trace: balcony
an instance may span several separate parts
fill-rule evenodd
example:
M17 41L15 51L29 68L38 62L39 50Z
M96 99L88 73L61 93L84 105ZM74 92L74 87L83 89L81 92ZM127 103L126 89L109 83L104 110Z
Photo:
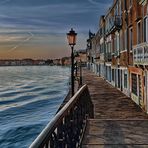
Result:
M108 24L106 28L106 33L108 33L108 34L114 31L119 30L121 29L122 25L122 17L120 15L116 15L116 16L111 17L109 20Z
M104 53L100 53L100 61L104 61L105 60L105 56Z
M140 44L134 47L133 52L133 59L134 65L148 65L148 43L144 43Z
M120 52L121 51L117 50L115 51L114 52L114 57L119 57L120 56Z
M111 62L112 58L112 54L110 53L106 53L105 56L105 61L110 62Z
M104 28L102 28L104 27L100 28L99 33L99 34L101 38L104 34Z

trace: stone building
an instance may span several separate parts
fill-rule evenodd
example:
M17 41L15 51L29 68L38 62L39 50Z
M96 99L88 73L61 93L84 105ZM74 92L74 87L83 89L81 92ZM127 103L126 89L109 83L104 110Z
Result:
M141 108L148 112L148 0L114 0L112 6L105 15L100 17L98 32L95 34L99 34L97 36L95 35L87 40L88 56L88 67L92 70L97 74L102 77L112 85L124 93L132 98L134 102L138 104Z

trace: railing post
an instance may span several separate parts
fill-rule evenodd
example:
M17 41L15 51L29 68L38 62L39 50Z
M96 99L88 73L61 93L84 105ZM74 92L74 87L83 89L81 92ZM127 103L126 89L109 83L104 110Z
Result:
M80 86L82 86L82 63L80 58Z
M65 138L64 135L64 131L63 133L64 129L64 124L62 120L61 124L59 124L58 128L57 126L57 131L58 143L58 147L63 148L65 148L64 143Z
M71 94L73 97L74 93L74 53L73 52L74 48L75 47L71 46L72 51L71 52Z
M76 60L75 66L76 72L76 76L77 78L78 69L78 65Z

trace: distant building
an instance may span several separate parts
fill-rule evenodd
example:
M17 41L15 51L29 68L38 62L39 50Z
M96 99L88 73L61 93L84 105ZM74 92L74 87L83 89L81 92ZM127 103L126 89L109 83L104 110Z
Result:
M94 39L95 34L93 34L90 30L89 33L89 38L87 40L87 46L86 51L87 53L86 54L88 63L87 64L89 69L93 68L94 59L93 56L92 43L93 37Z
M80 61L81 59L81 62L86 64L87 60L86 49L78 49L80 50L76 50L74 54L75 54L75 59L76 61Z
M0 66L24 66L28 65L26 66L31 65L46 65L46 64L45 60L38 60L28 59L24 59L20 60L16 59L12 60L11 59L7 60L0 60Z
M70 66L71 64L71 57L63 57L61 60L61 65L64 66Z
M61 65L61 59L54 59L53 62L53 64L59 66L57 65Z
M33 62L35 62L31 59L24 59L22 60L21 61L21 65L33 65Z

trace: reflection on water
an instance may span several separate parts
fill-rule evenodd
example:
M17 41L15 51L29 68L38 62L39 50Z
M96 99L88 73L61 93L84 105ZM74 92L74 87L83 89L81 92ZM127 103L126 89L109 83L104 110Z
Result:
M28 147L31 143L42 130L51 119L54 115L67 93L68 91L69 72L69 68L56 67L46 66L37 66L29 67L26 66L22 67L0 67L0 147L8 148L24 148Z

